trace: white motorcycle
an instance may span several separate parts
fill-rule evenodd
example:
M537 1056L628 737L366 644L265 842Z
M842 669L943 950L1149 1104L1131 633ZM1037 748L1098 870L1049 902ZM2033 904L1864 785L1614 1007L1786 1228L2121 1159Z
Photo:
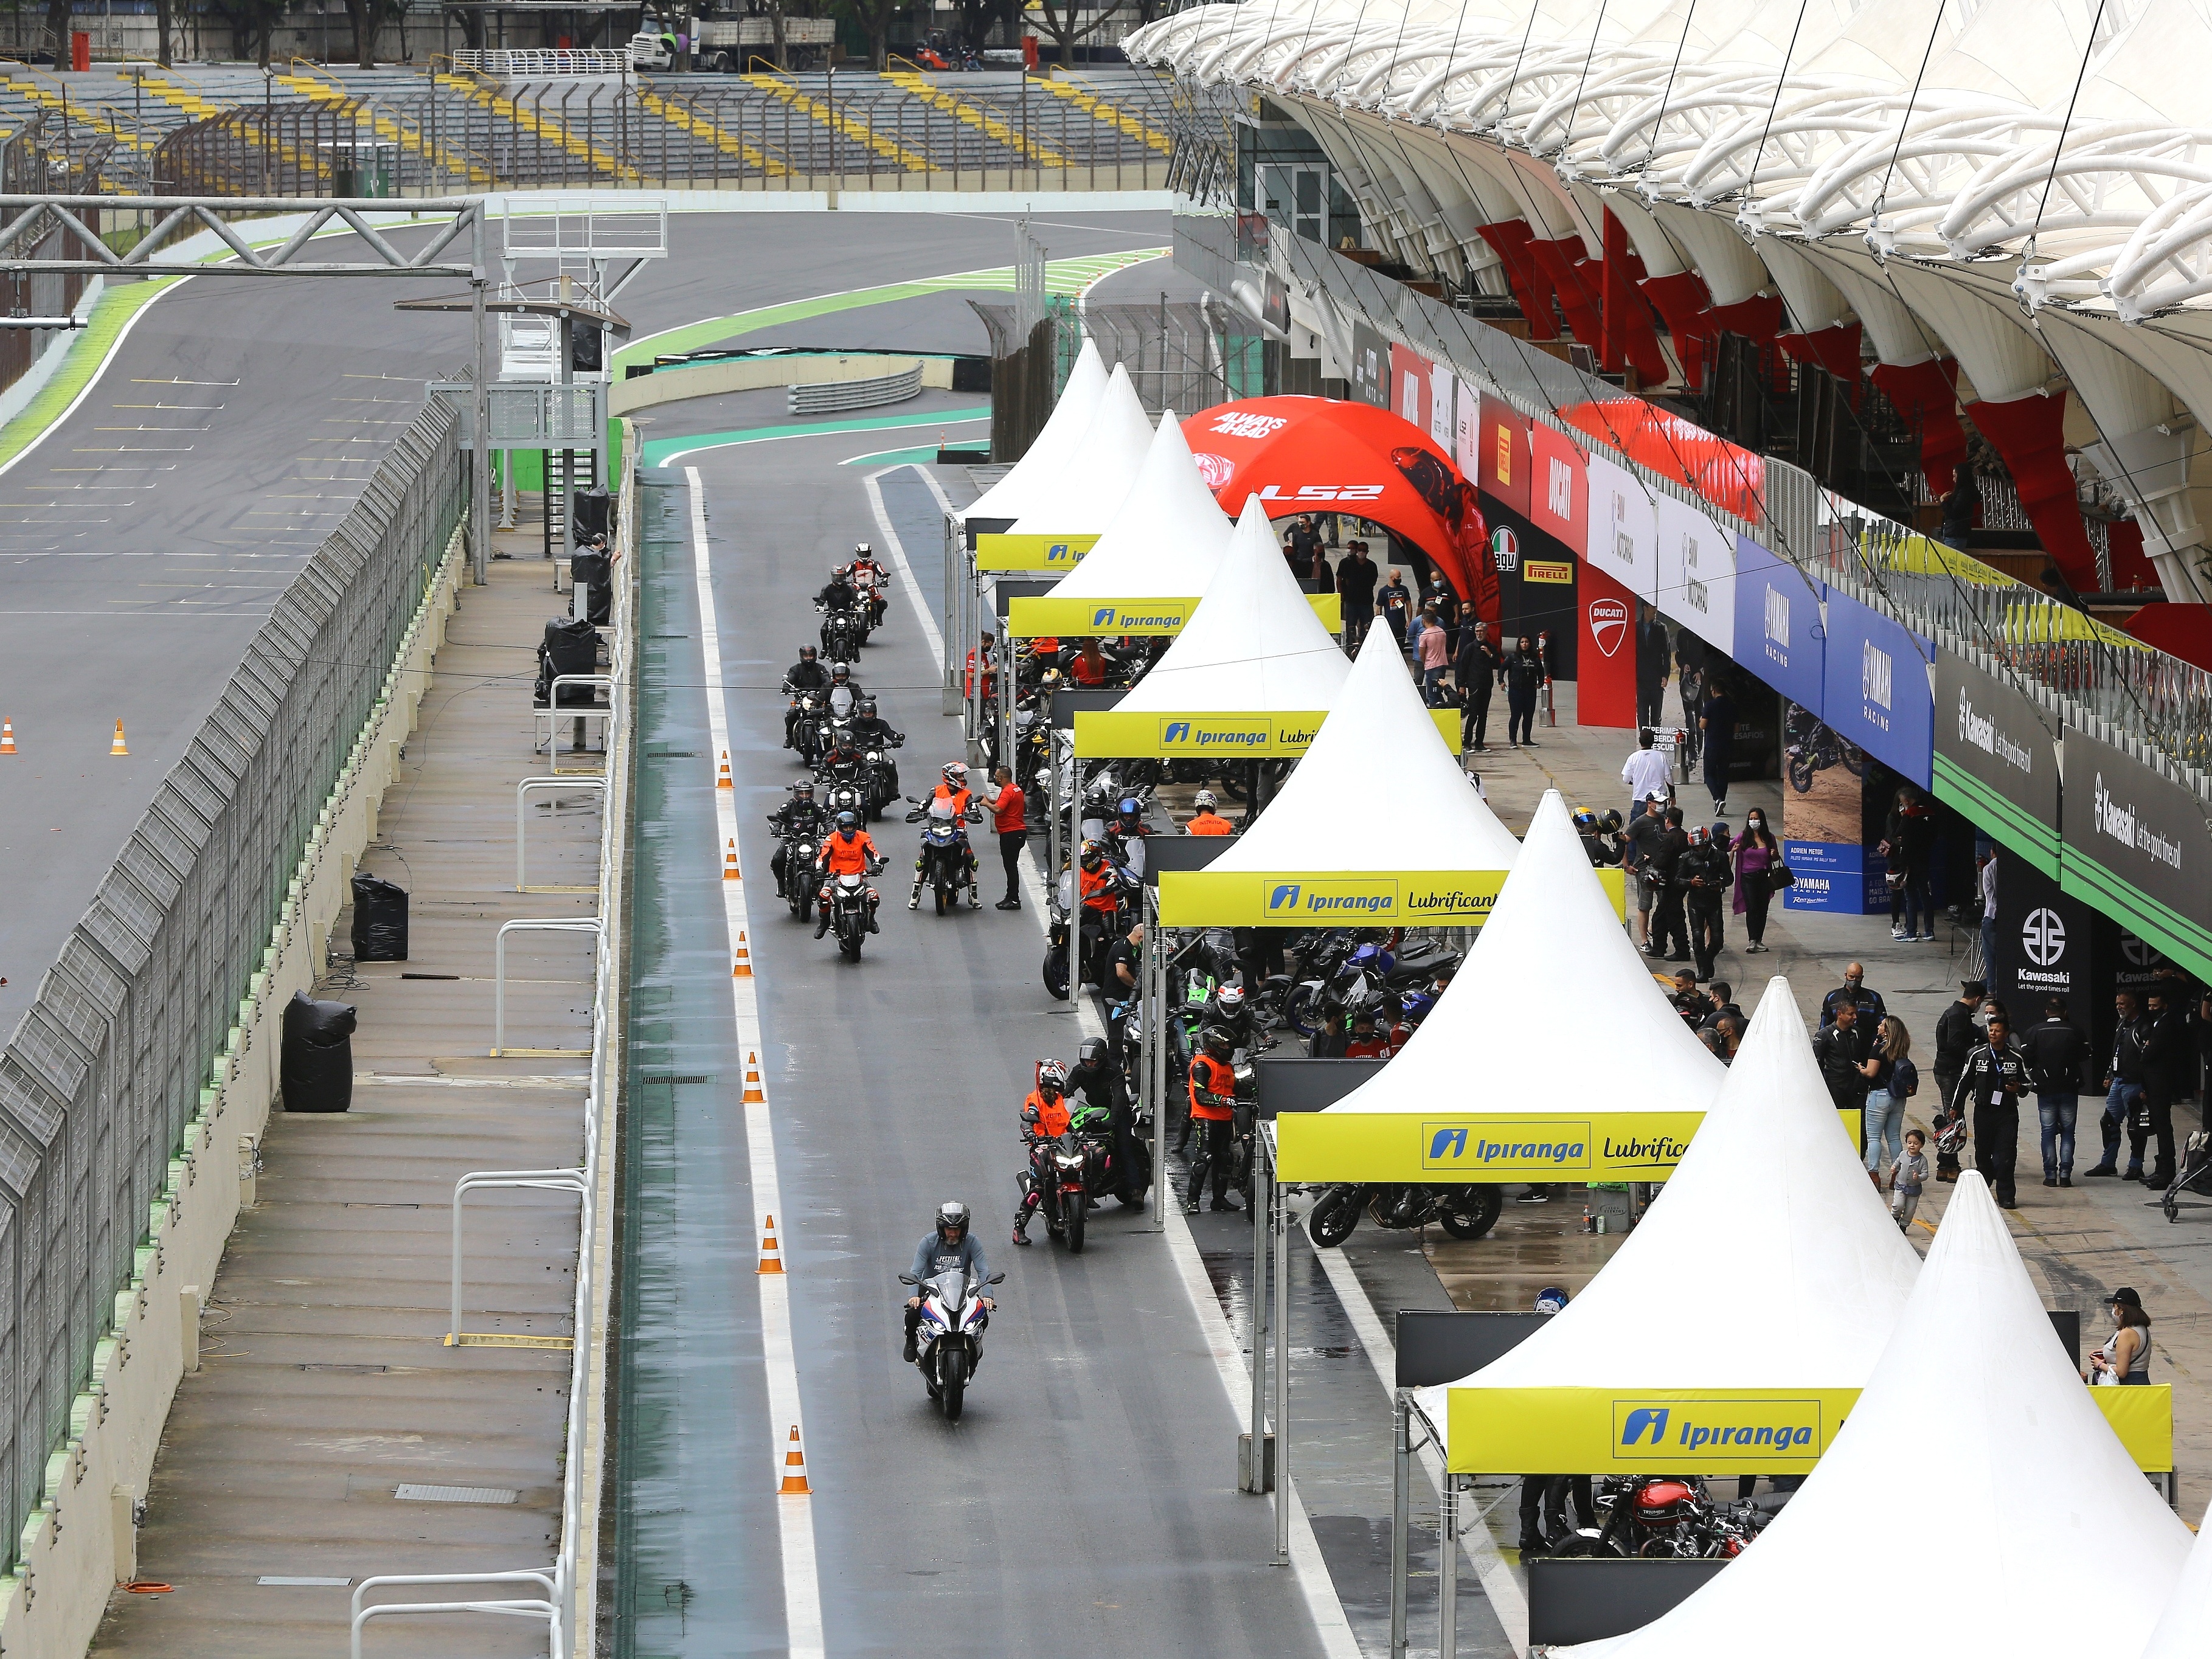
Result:
M980 1363L983 1334L990 1318L983 1300L983 1291L1005 1280L1004 1272L978 1282L957 1267L924 1281L905 1273L899 1275L902 1285L916 1287L921 1304L916 1363L929 1396L939 1402L946 1422L957 1422L961 1417L966 1388Z

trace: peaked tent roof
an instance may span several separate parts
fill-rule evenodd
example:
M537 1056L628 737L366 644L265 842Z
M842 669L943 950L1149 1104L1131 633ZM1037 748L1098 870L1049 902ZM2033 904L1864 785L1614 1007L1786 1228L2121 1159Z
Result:
M1049 418L1012 469L958 516L988 520L1016 520L1034 504L1049 501L1061 485L1063 473L1095 416L1109 377L1093 342L1086 337Z
M1050 598L1131 599L1201 596L1218 570L1232 527L1194 463L1182 426L1170 410L1164 412L1135 480L1109 526L1078 565L1051 590Z
M2212 1511L2208 1510L2179 1579L2139 1659L2201 1659L2212 1651L2212 1542L2208 1542L2207 1526L2212 1526Z
M1403 1113L1450 1102L1461 1109L1510 1111L1528 1116L1633 1111L1705 1112L1722 1086L1727 1070L1701 1044L1660 991L1590 863L1559 792L1543 797L1492 912L1455 977L1428 1018L1386 1069L1328 1109L1327 1113Z
M1656 1204L1583 1291L1517 1347L1450 1388L1606 1387L1669 1389L1858 1388L1870 1376L1911 1293L1922 1264L1869 1181L1856 1149L1842 1129L1786 978L1771 979L1724 1083ZM1745 1310L1757 1335L1749 1341L1715 1340L1714 1310L1726 1306ZM1441 1389L1424 1394L1423 1410L1440 1426L1445 1419Z
M1396 870L1510 870L1521 845L1480 798L1438 734L1387 629L1371 629L1333 706L1305 754L1262 815L1207 868L1215 872L1348 872ZM1419 826L1418 851L1408 846L1408 826Z
M1026 501L1012 533L1060 535L1101 534L1108 528L1138 477L1154 437L1153 425L1146 415L1124 366L1117 363L1108 377L1090 422L1058 473L1039 498Z
M1237 523L1218 571L1167 653L1117 705L1118 713L1301 712L1331 708L1350 672L1350 664L1291 574L1263 510L1251 500Z
M1869 1583L1889 1583L1940 1562L1942 1593L1913 1599L1911 1645L1928 1654L2002 1654L2008 1659L2070 1659L2087 1652L2136 1653L2180 1576L2190 1534L2135 1467L2068 1361L1996 1206L1978 1173L1960 1176L1918 1281L1886 1351L1844 1426L1798 1493L1751 1549L1666 1615L1627 1636L1557 1650L1577 1659L1725 1659L1789 1652L1794 1659L1858 1659L1868 1650ZM1918 1447L1929 1454L1921 1527L1899 1527L1899 1476ZM1759 1310L1750 1310L1740 1334L1756 1344ZM2046 1594L2054 1570L2063 1575L2064 1595Z

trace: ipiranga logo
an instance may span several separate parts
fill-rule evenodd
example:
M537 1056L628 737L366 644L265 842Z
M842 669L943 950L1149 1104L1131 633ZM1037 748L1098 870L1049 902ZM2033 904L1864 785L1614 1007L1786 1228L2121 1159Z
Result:
M1396 909L1398 883L1390 879L1363 878L1277 884L1270 889L1265 912L1270 919L1323 915L1376 916Z
M1273 724L1267 717L1193 717L1182 719L1164 718L1160 722L1158 743L1163 750L1181 752L1212 751L1216 752L1263 751L1270 746L1273 738Z
M1818 1455L1824 1446L1822 1402L1816 1399L1676 1401L1665 1404L1617 1400L1613 1402L1614 1458L1643 1460L1654 1451L1690 1453L1702 1451L1731 1458Z
M1045 550L1045 559L1048 564L1069 563L1078 562L1083 558L1083 552L1073 548L1070 543L1056 542L1048 544Z
M1517 1121L1486 1119L1477 1124L1431 1121L1420 1126L1424 1169L1439 1170L1486 1171L1495 1175L1518 1169L1585 1169L1589 1166L1590 1125L1586 1121L1540 1119Z

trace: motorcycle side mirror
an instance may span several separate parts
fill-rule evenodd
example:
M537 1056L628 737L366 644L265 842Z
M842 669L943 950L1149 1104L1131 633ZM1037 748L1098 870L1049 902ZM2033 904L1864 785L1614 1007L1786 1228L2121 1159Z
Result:
M1003 1271L989 1276L985 1281L986 1285L994 1285L1002 1283L1006 1276Z
M898 1276L898 1281L902 1285L912 1286L918 1285L921 1281L913 1274L902 1273Z

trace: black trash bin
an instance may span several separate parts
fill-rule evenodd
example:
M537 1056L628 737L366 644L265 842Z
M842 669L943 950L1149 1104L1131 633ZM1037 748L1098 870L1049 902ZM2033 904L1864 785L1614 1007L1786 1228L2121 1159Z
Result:
M548 702L554 678L566 675L592 675L598 672L598 635L586 618L554 618L547 621L538 653L538 675L534 698L541 708ZM560 707L588 706L597 701L597 689L587 684L563 687Z
M408 893L395 884L371 874L356 873L351 881L353 904L351 940L356 963L408 961L409 944Z
M285 1110L298 1113L343 1113L349 1108L352 1083L351 1036L356 1029L356 1010L349 1004L314 1000L301 991L288 1004L283 1015L280 1061L280 1085Z
M573 493L573 540L580 547L595 536L611 533L611 494L605 489L585 489Z
M605 626L610 622L611 609L611 560L607 553L593 549L578 549L571 561L572 578L583 601L578 607L584 618L595 626Z

